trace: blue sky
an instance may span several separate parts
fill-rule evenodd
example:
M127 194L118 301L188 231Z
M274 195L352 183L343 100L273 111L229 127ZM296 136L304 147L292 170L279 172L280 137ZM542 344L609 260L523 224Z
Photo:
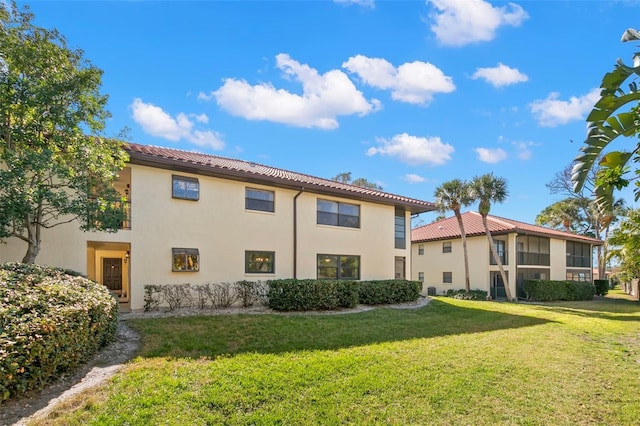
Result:
M327 178L346 172L379 183L386 191L431 201L437 185L454 178L468 179L490 171L507 179L510 195L506 202L492 207L493 214L533 223L538 212L561 197L551 195L545 185L577 155L585 136L585 117L595 101L602 77L620 57L628 64L639 46L619 41L626 28L640 28L640 1L545 1L487 2L480 0L391 1L326 1L193 1L28 1L39 26L58 28L66 37L70 46L84 50L86 58L103 70L103 93L109 95L107 135L112 137L128 125L133 142L197 151L252 161ZM427 223L437 216L432 212L422 217ZM630 190L623 194L632 205Z

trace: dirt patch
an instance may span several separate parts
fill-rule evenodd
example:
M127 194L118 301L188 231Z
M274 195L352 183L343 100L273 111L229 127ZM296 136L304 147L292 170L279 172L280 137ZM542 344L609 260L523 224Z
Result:
M133 358L140 345L140 336L132 329L126 325L126 320L134 318L155 318L172 316L244 314L317 315L330 315L356 313L371 310L376 307L359 304L356 308L331 311L312 311L293 313L281 313L264 307L219 309L207 311L188 309L181 309L173 311L157 311L149 313L136 312L126 313L121 313L116 335L116 339L113 343L99 351L90 361L72 373L63 376L41 391L30 393L16 400L11 400L0 404L0 424L5 426L12 425L24 425L30 420L43 417L50 413L58 404L85 390L101 384L116 373L126 362ZM398 309L415 309L427 305L431 299L421 296L417 301L400 304L378 306Z

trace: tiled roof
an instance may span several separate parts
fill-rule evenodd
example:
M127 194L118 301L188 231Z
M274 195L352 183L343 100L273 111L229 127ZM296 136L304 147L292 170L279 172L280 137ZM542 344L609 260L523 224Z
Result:
M403 206L413 213L418 213L436 210L433 203L376 190L374 190L268 166L251 162L206 154L169 148L129 143L124 146L129 155L131 163L212 176L236 180L259 183L294 189L304 188L305 191L344 197L353 199L370 201L383 204Z
M569 240L580 241L598 245L603 244L600 240L544 227L490 215L487 215L487 221L491 234L503 234L515 232L521 234L543 235L560 239ZM461 234L456 216L454 216L426 225L413 229L411 233L411 239L413 243L460 238ZM485 233L481 215L476 212L470 211L462 214L466 237L484 235Z

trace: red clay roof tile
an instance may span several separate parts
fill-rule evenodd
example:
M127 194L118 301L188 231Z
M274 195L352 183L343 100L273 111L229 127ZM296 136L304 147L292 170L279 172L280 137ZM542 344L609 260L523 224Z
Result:
M530 224L500 217L488 215L487 221L491 234L503 234L512 232L542 235L567 240L573 240L587 242L596 245L602 244L602 241L597 239ZM411 230L411 239L413 243L460 238L461 234L456 216L454 216L426 225ZM470 211L462 214L466 237L481 235L485 234L485 231L481 215L476 212Z
M430 202L402 196L343 183L246 161L206 154L156 146L127 143L124 148L129 154L131 163L151 165L158 167L171 168L171 166L189 166L194 168L194 172L199 172L204 174L221 175L232 179L243 180L263 181L267 184L277 184L294 188L304 188L313 192L331 193L343 197L369 200L386 204L393 204L405 206L414 213L426 212L435 210L435 205Z

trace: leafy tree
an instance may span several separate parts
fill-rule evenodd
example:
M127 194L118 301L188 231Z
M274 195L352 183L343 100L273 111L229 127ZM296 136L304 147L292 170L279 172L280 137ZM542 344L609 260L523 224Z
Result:
M607 256L607 260L611 260L616 258L620 261L620 265L618 275L625 281L630 281L631 279L640 277L640 209L633 209L628 211L626 216L621 222L618 228L613 231L609 239L610 246L610 250Z
M479 202L479 212L481 216L490 248L492 254L498 266L505 288L506 296L508 301L513 301L508 280L501 260L498 254L491 234L489 230L487 219L492 203L501 203L508 197L507 182L504 178L497 177L491 173L474 177L471 183L471 191L473 200Z
M453 211L457 219L461 234L463 249L465 273L465 289L467 293L470 291L469 264L465 230L461 214L461 208L468 205L473 201L472 198L469 184L465 181L458 179L454 179L444 183L435 189L434 196L436 200L436 206L439 212L444 213L449 210Z
M40 250L42 229L78 220L83 230L97 229L115 231L126 217L119 196L111 184L128 159L119 141L95 137L103 128L108 114L105 109L107 97L99 93L102 72L84 59L82 51L68 49L65 38L57 31L40 28L33 24L33 16L26 7L20 11L14 1L10 6L0 1L0 239L14 237L25 241L28 246L23 262L33 264Z
M332 178L332 180L343 183L357 186L369 189L376 190L384 190L381 186L373 182L368 181L366 178L360 178L352 179L351 172L344 172L339 174Z
M556 227L557 220L564 215L564 218L570 222L569 232L574 232L581 235L590 236L604 241L603 245L596 248L599 276L605 276L608 245L607 237L611 227L617 220L618 216L624 212L625 204L623 199L614 199L607 211L598 207L592 198L593 188L597 181L598 167L592 168L588 174L582 187L578 192L574 191L572 179L572 165L569 165L555 175L552 181L546 184L552 194L560 194L568 197L563 200L548 207L536 218L536 223Z
M596 103L587 118L588 125L587 137L577 156L572 178L575 192L581 191L591 171L599 166L595 183L595 195L598 209L606 213L612 210L614 202L613 191L622 189L630 183L631 179L635 180L635 200L640 199L640 183L637 179L640 175L640 171L636 168L634 177L629 177L630 168L628 162L639 162L640 143L637 142L627 150L604 153L607 146L619 137L637 137L640 132L640 112L639 108L640 94L636 81L629 82L626 91L622 86L631 78L636 79L640 74L640 53L635 53L633 66L627 66L619 58L613 70L605 74L602 80L600 98ZM629 28L622 36L622 42L640 40L640 32Z
M584 235L591 229L591 223L588 218L584 216L582 207L579 199L573 198L567 198L554 203L544 209L535 219L536 224L562 230L566 232L578 233Z

